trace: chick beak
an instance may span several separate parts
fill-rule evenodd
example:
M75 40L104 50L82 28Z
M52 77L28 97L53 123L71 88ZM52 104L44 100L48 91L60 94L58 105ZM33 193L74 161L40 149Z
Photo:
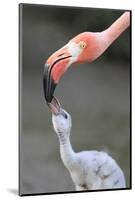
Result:
M60 113L61 107L60 103L56 97L53 97L51 103L48 103L48 105L52 113L52 114L57 115Z

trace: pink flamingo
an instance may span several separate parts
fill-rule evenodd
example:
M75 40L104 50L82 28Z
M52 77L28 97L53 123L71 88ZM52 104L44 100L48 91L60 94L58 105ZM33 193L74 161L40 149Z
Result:
M59 81L61 77L69 67L71 64L76 63L80 63L91 62L93 61L101 55L113 42L113 41L117 39L123 31L125 31L130 24L130 12L127 11L118 18L110 27L103 31L99 32L84 32L79 34L72 39L64 46L60 49L58 50L49 57L45 65L44 72L44 87L45 97L47 102L51 102L55 88Z

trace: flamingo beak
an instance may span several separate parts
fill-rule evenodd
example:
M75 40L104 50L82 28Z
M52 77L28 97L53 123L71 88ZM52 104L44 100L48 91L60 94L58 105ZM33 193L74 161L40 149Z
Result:
M57 115L60 113L61 107L60 103L56 97L53 97L51 103L48 103L48 105L52 113L52 114Z
M54 91L57 84L55 82L52 78L50 70L51 68L51 66L47 64L45 64L44 69L43 82L44 90L44 94L45 98L48 103L52 101Z
M54 92L57 85L61 77L67 69L70 64L70 60L72 56L68 51L68 48L66 47L64 47L62 48L51 55L47 61L44 66L44 75L43 79L44 93L46 101L49 103L52 101Z

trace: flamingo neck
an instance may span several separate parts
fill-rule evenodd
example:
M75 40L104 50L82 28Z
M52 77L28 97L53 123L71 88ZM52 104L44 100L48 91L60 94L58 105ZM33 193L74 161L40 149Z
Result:
M66 137L64 134L59 134L58 138L59 137L60 148L60 152L61 158L65 166L66 167L71 170L71 168L72 170L75 164L75 152L73 150L71 145L69 136L68 137L66 133ZM69 135L71 134L67 134Z
M101 33L104 37L105 38L105 42L106 48L111 45L113 41L117 39L124 30L127 29L130 24L130 12L126 12L118 18L111 26L104 31L101 32Z

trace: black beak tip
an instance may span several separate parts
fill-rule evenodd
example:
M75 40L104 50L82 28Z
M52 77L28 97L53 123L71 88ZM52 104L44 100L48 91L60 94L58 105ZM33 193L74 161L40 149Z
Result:
M55 92L56 85L53 80L49 81L51 82L50 87L48 91L44 90L45 100L46 98L47 103L51 103L54 95L54 90Z
M44 95L47 102L48 103L50 103L52 101L54 92L55 89L57 84L56 84L51 76L50 66L46 64L45 63L44 72L43 81Z

